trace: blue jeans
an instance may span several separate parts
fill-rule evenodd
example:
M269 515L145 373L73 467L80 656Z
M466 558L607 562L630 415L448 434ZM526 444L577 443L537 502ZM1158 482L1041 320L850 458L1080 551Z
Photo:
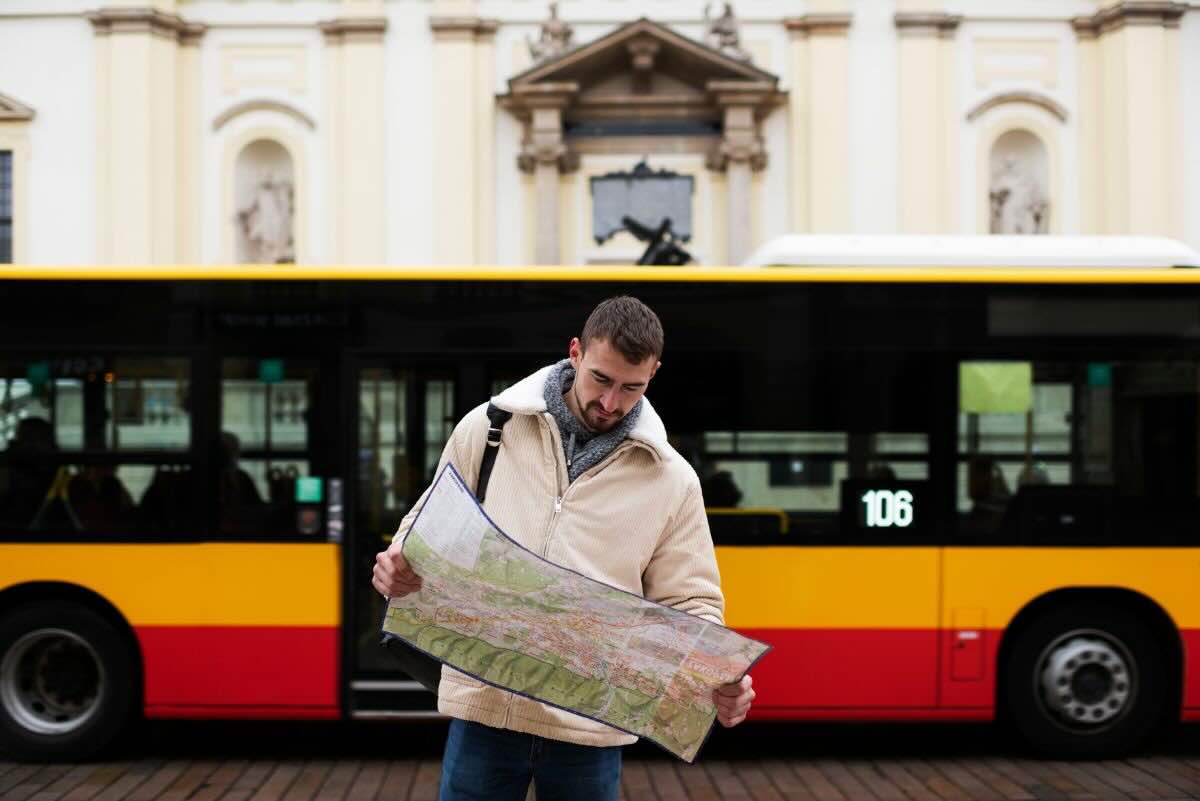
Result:
M617 801L621 766L621 748L579 745L454 719L451 724L442 765L439 801L524 801L531 778L535 786L537 801Z

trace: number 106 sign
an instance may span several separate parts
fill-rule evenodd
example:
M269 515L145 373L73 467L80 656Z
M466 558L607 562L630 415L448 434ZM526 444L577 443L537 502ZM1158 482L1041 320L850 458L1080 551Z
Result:
M893 481L847 480L842 482L842 515L844 524L862 534L910 533L919 528L921 521L921 511L927 500L927 481Z

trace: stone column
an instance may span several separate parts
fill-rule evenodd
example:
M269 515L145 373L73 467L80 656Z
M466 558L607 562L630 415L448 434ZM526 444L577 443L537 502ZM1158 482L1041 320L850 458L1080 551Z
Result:
M568 150L563 140L562 129L562 111L579 88L576 83L540 83L516 95L514 99L527 111L525 142L518 158L518 167L524 172L534 174L535 196L535 238L534 259L536 264L558 264L562 261L559 224L560 212L559 184L560 174L574 170L578 165L578 158Z
M494 97L492 83L493 66L492 39L498 23L473 16L434 16L429 20L434 39L433 77L434 81L434 186L434 255L436 263L464 265L493 261L494 221Z
M784 23L791 36L790 112L791 142L792 227L795 232L833 233L850 230L849 111L849 46L847 34L851 21L850 13L824 13L784 19Z
M178 16L160 9L171 5L159 3L157 7L106 7L88 14L95 33L97 109L97 163L96 186L97 220L97 262L129 264L170 263L176 262L179 215L177 74L179 37L188 29ZM184 191L196 191L195 185Z
M953 38L961 18L945 14L901 12L894 15L899 37L899 220L902 233L949 233L957 230L956 149L957 144L953 81L957 73L954 63Z
M1084 195L1084 223L1099 233L1182 236L1183 229L1182 138L1179 26L1186 4L1157 2L1118 2L1090 16L1072 20L1080 41L1080 125L1085 137L1079 158ZM1095 193L1086 200L1089 188Z
M346 16L321 24L329 51L331 82L329 88L330 184L333 188L331 244L330 251L334 261L344 263L381 263L387 260L384 221L384 102L383 80L384 66L383 42L387 26L386 17L364 16Z
M732 265L740 264L749 256L754 246L754 231L751 216L751 172L764 169L766 165L766 154L758 127L758 117L775 92L769 84L726 81L709 81L707 90L714 95L723 117L723 138L708 159L708 168L726 172L728 226L726 263Z

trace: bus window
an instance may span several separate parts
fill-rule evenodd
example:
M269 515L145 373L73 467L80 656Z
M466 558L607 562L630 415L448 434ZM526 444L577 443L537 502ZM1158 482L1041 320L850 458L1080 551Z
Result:
M241 536L316 535L322 531L318 497L302 498L304 487L298 480L312 477L311 467L309 410L315 396L318 370L315 360L270 358L253 359L235 358L222 361L218 531Z
M960 536L991 543L1072 544L1147 544L1197 541L1195 517L1200 497L1200 444L1200 364L1189 362L1082 360L1067 362L965 362L960 364L959 450L957 487Z
M359 384L360 436L360 500L361 524L371 531L389 535L396 530L401 519L431 482L442 452L455 424L454 411L455 383L447 372L383 368L368 368L361 371Z
M44 537L78 534L105 536L137 535L158 538L195 533L190 466L191 423L188 361L182 358L124 357L88 354L6 361L3 365L0 382L0 529L7 535L34 532Z
M880 487L928 480L928 434L899 432L862 433L775 431L705 432L692 446L706 506L710 511L710 525L717 544L797 544L803 542L843 542L854 538L859 531L847 530L846 483L876 484ZM900 525L892 532L872 532L882 537L903 538ZM680 437L680 445L686 450L690 441Z

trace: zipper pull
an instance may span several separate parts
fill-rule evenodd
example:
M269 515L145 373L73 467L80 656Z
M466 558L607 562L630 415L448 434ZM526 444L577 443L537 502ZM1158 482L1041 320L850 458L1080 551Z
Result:
M556 496L555 501L554 509L556 514L561 511L562 503L562 496Z

